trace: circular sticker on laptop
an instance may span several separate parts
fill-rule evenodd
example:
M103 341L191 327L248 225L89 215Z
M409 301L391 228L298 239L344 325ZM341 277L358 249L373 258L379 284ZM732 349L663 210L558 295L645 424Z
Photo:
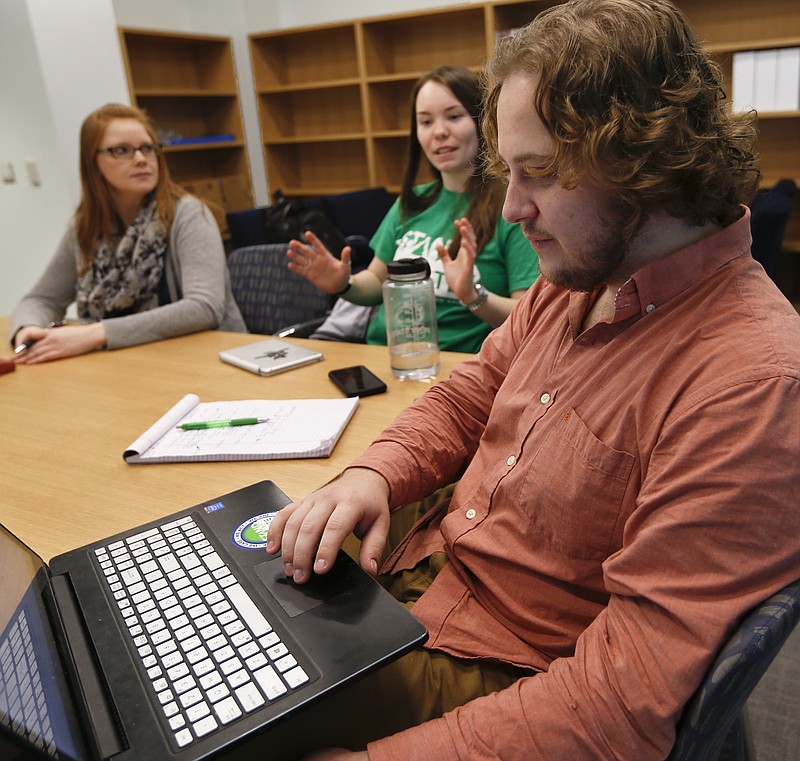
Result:
M232 535L232 540L235 545L244 549L265 550L269 526L276 514L275 512L269 512L252 517L240 524L234 531Z

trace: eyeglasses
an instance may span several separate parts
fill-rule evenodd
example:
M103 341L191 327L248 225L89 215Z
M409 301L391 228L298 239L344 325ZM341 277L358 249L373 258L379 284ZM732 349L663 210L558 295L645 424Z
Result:
M105 152L114 159L120 161L129 161L133 159L137 151L141 153L146 158L159 155L161 145L152 143L145 143L135 146L125 143L122 144L98 149L98 153Z

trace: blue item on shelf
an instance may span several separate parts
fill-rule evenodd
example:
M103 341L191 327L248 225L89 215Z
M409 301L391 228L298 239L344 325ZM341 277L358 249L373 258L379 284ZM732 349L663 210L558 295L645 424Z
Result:
M217 134L198 137L178 137L165 140L162 144L172 146L224 142L232 142L237 138L232 134Z

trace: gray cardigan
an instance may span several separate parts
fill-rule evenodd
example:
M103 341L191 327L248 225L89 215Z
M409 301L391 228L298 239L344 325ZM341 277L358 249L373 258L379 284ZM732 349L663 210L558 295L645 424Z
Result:
M208 208L196 198L186 195L178 201L166 253L165 270L168 290L171 303L160 306L156 297L138 313L103 320L109 349L125 347L209 329L246 332L246 327L232 294L224 250L217 224ZM48 266L32 289L20 302L11 315L11 342L21 326L28 325L43 325L63 319L66 309L75 300L80 256L74 224L69 226Z

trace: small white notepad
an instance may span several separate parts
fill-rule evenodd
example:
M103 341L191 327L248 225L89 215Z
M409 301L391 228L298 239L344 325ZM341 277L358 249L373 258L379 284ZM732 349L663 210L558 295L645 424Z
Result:
M359 401L358 397L338 399L258 400L202 402L196 394L188 394L125 450L123 457L130 464L306 458L329 456L354 413ZM251 425L185 431L176 427L182 424L201 421L226 420L251 417L264 419L268 422Z

